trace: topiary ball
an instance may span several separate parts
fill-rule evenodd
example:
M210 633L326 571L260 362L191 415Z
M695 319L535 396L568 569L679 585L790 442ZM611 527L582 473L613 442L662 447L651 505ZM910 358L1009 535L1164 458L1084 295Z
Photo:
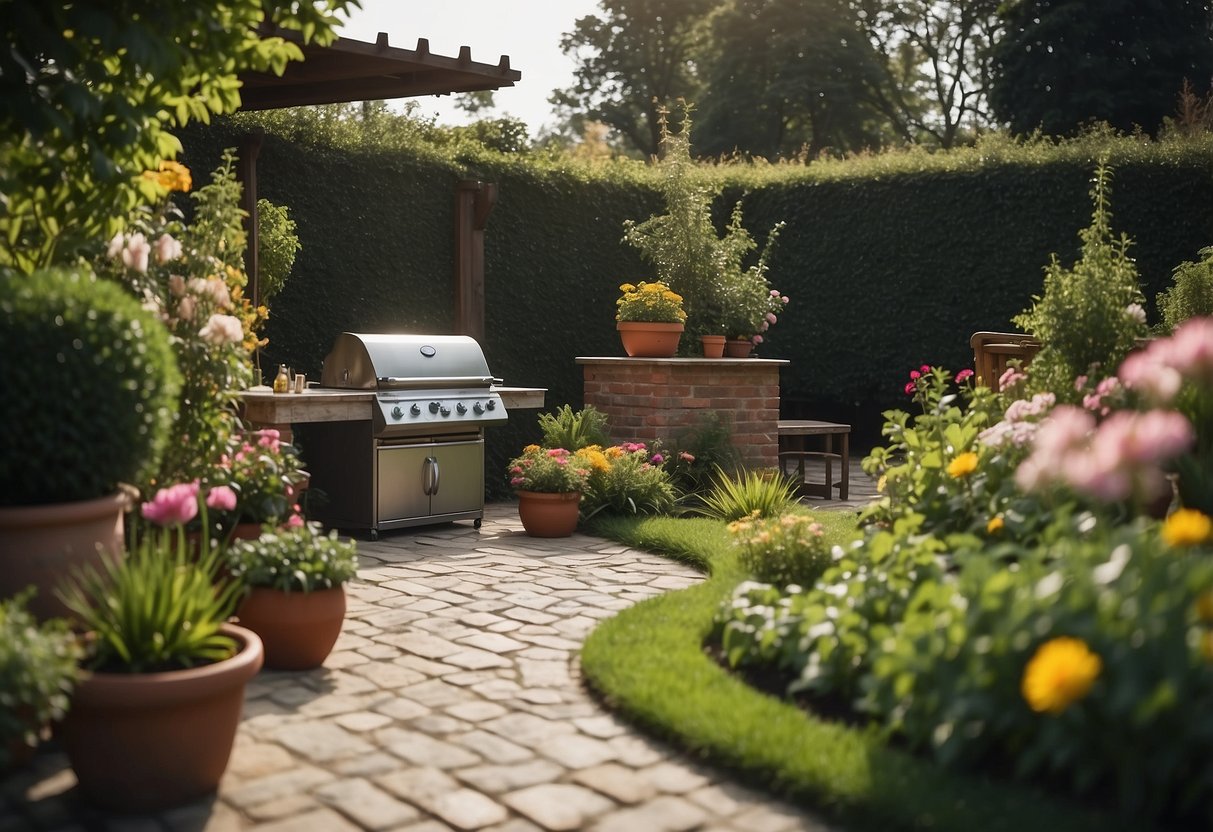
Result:
M0 505L33 505L93 499L116 492L120 483L138 483L152 471L167 440L174 417L180 379L168 331L157 318L117 284L101 281L86 269L47 269L28 276L0 278L0 426Z

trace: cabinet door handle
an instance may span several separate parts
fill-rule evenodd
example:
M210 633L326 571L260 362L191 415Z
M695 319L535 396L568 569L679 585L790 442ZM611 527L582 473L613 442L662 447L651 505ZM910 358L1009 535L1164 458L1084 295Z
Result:
M438 493L440 481L440 473L438 461L434 456L425 458L425 473L423 490L425 494L431 496Z

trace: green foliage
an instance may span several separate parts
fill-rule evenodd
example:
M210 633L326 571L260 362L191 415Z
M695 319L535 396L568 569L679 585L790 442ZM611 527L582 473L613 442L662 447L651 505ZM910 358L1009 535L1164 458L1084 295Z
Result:
M778 517L761 519L756 515L731 523L729 529L734 539L734 544L740 548L739 562L756 580L782 587L793 585L806 588L814 585L831 563L831 551L825 540L823 527L807 514L786 513Z
M15 597L0 601L0 771L4 771L10 763L11 743L35 746L42 726L63 718L69 704L69 697L77 681L78 667L82 652L77 639L62 618L38 623L25 607L32 589Z
M109 238L154 191L138 174L177 154L180 142L168 131L192 121L208 121L212 114L235 111L240 101L237 74L245 70L282 72L289 61L303 58L298 46L278 35L261 36L263 21L301 34L304 40L326 43L334 37L335 13L354 5L348 0L299 3L274 0L209 1L169 6L138 0L44 3L37 0L11 0L5 4L4 47L0 51L0 192L6 195L0 219L0 265L26 272L56 262L70 262L94 240Z
M296 233L296 223L290 218L290 207L277 205L261 197L258 201L258 252L260 301L266 305L280 292L289 276L301 244Z
M204 534L199 556L187 541L183 526L171 528L136 529L125 558L102 558L100 570L89 565L71 577L60 597L93 637L88 644L87 666L95 670L118 673L143 673L179 669L219 661L233 655L237 645L219 629L235 611L240 584L218 581L222 550L212 547Z
M712 489L702 497L702 506L692 509L698 513L726 521L737 521L755 514L759 517L772 518L783 514L795 501L796 483L777 472L747 470L732 475L717 467Z
M740 453L732 443L732 427L727 415L716 411L709 411L699 418L697 423L678 432L671 442L671 449L665 465L677 490L684 495L699 495L710 490L716 469L734 471L741 467Z
M1050 135L1071 135L1091 121L1101 120L1126 133L1138 127L1153 136L1173 107L1185 80L1201 85L1203 95L1213 74L1213 52L1208 48L1213 12L1208 3L1187 0L1021 0L1000 6L1006 32L993 45L989 99L996 117L1021 135L1039 129Z
M120 483L139 483L156 467L168 440L181 378L164 324L116 285L98 280L89 270L46 269L33 275L0 277L0 351L7 357L0 366L0 421L5 427L0 444L0 505L24 505L90 499L113 493Z
M511 487L520 490L544 493L563 493L584 491L590 463L584 449L575 454L563 448L542 448L537 445L529 445L523 449L523 453L510 461L507 471Z
M296 514L300 490L307 477L295 445L281 441L279 431L268 428L263 430L232 434L220 458L207 468L202 480L208 488L227 486L236 494L235 509L227 511L212 510L210 516L219 532L227 533L238 523L283 524Z
M581 452L589 463L589 473L582 502L582 514L588 518L601 512L620 514L665 514L672 509L677 495L658 453L651 454L643 444L631 443L602 450L592 447Z
M1198 252L1201 258L1198 262L1184 261L1175 268L1172 279L1174 285L1157 296L1157 304L1162 317L1161 330L1169 332L1190 318L1200 316L1213 316L1213 247L1205 247Z
M661 281L683 297L687 315L687 341L693 345L701 334L754 335L770 300L770 288L766 277L768 257L782 224L776 222L756 263L747 269L743 265L744 258L758 248L757 244L742 225L741 203L735 203L727 229L719 237L712 220L711 204L721 190L699 171L690 156L691 106L684 106L681 130L676 134L668 132L664 118L661 123L663 155L656 166L659 177L656 184L666 201L667 214L653 216L640 223L630 220L624 223L624 241L634 247L652 265ZM745 326L745 331L732 331L735 326ZM740 322L730 317L740 312Z
M227 548L227 566L233 580L247 587L266 587L286 592L310 592L340 586L354 577L357 570L357 548L354 540L341 540L336 530L331 530L326 536L318 523L310 522L294 528L266 530L257 539L236 541Z
M605 446L608 442L607 433L608 418L606 414L598 410L591 405L575 412L567 403L553 412L540 414L538 418L539 426L543 433L542 445L546 448L562 448L574 451L593 445Z
M1041 342L1041 351L1033 360L1030 382L1035 390L1049 390L1064 396L1072 387L1073 378L1085 374L1107 376L1148 332L1136 265L1128 253L1130 241L1125 233L1116 239L1111 232L1111 170L1102 162L1096 171L1091 192L1094 209L1090 225L1078 233L1082 243L1081 255L1070 270L1062 266L1055 254L1046 268L1043 295L1033 296L1034 306L1014 318L1013 322Z

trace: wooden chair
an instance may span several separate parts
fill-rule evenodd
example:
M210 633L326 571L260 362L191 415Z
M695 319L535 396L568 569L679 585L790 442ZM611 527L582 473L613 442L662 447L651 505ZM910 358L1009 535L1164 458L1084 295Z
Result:
M988 332L977 332L970 337L970 344L974 351L974 368L977 382L997 391L998 380L1008 368L1008 362L1017 358L1026 367L1040 349L1040 343L1030 336L1022 333Z

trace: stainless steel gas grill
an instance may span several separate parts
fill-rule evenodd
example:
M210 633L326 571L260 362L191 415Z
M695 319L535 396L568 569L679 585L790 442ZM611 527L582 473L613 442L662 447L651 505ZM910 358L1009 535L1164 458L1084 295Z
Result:
M368 530L373 540L383 530L473 518L478 529L483 518L485 481L483 427L508 420L500 394L491 389L494 383L479 343L467 336L341 333L323 363L321 389L374 391L365 419L298 424L296 431L313 487L327 498L311 509L311 516L333 527Z

